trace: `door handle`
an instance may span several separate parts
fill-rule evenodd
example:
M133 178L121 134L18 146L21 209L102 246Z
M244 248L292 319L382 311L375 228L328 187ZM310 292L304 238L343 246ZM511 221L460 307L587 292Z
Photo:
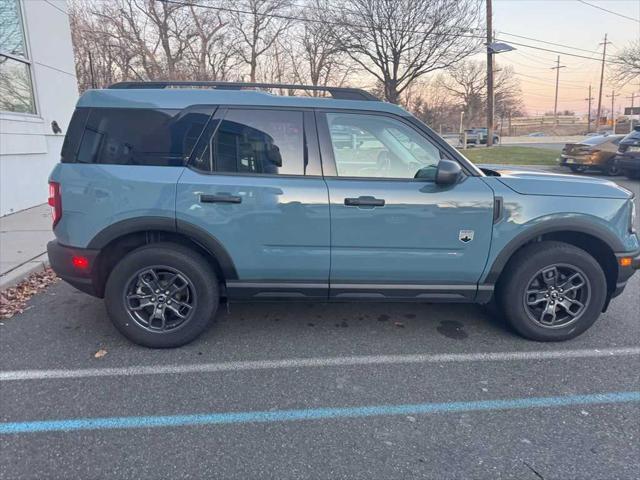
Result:
M240 204L242 201L242 197L240 196L228 194L216 194L212 195L208 194L200 194L200 203L225 203Z
M385 199L379 199L369 196L362 196L357 198L345 198L343 203L347 206L370 206L368 207L385 206Z

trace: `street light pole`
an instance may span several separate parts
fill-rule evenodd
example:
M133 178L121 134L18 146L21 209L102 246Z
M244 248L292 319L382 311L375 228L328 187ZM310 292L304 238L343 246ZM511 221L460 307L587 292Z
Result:
M487 148L493 145L493 127L494 105L494 76L493 54L492 45L493 41L492 12L492 0L486 0L486 21L487 43L487 110L486 114L487 118L486 122L487 124Z

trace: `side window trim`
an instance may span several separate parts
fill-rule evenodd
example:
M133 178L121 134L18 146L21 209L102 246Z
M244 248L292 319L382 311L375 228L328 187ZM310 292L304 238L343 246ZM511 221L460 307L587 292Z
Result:
M329 177L335 179L379 181L422 182L433 183L433 181L428 179L402 178L392 177L386 178L382 177L350 176L339 176L338 174L327 117L327 113L367 115L394 119L424 138L432 144L438 151L442 158L450 159L450 155L436 142L422 130L399 116L382 112L355 110L345 110L317 109L315 113L321 154L322 167L325 177Z
M228 109L225 107L220 107L212 105L213 112L203 130L186 163L186 166L200 173L212 174L216 172L213 169L213 159L210 150L209 153L209 170L203 170L194 166L196 158L203 153L207 146L213 140L218 128Z

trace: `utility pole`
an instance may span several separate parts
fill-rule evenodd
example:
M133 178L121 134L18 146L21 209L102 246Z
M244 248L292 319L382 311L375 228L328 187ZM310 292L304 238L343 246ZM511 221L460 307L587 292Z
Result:
M635 105L634 104L635 97L635 93L632 93L631 96L624 98L632 100L631 101L631 103L632 115L630 115L629 122L630 126L629 130L630 134L633 130L633 117L633 109Z
M588 120L587 133L591 133L591 117L592 103L591 103L594 99L592 96L592 87L590 83L589 87L589 91L588 98L584 99L588 101Z
M611 98L611 109L612 129L614 134L615 134L616 122L615 109L614 111L615 105L615 97L621 95L619 94L615 94L615 90L612 90L612 94L605 97L610 98Z
M550 68L556 70L556 78L555 95L554 112L554 116L555 124L558 125L558 119L557 112L558 100L559 78L559 73L561 68L566 68L566 66L561 66L560 63L560 56L558 56L557 59L556 66Z
M493 145L493 127L494 105L494 69L493 58L494 56L491 45L493 41L492 12L492 0L486 0L486 15L487 49L487 122L487 148Z
M601 110L603 90L603 82L605 65L607 44L611 42L607 42L607 35L605 33L604 42L599 45L603 45L603 55L602 60L599 93L597 110L596 125L596 132L600 122L601 114Z

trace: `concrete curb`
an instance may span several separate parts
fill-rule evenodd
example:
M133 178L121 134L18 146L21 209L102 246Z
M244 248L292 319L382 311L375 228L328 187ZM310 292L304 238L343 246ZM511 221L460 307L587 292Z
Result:
M0 290L2 290L15 286L25 279L31 274L42 270L50 264L46 252L22 264L8 272L1 275L0 278Z

